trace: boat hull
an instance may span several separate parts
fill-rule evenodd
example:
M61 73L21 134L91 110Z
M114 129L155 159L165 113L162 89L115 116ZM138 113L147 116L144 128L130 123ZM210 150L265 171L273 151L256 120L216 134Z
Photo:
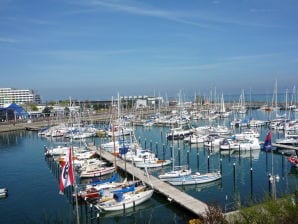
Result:
M81 175L80 173L80 178L89 178L103 176L114 172L115 170L115 168L113 167L106 167L104 168L99 170L88 172L82 171Z
M155 168L165 166L170 164L173 162L170 160L157 160L159 161L151 162L150 161L148 162L144 161L140 162L135 162L135 166L139 168L146 168L144 167L151 168Z
M171 184L176 186L181 185L187 185L200 184L212 182L217 180L221 178L221 175L218 173L205 173L207 174L194 175L190 175L185 177L175 178L171 180L167 181Z
M171 179L180 177L187 176L191 174L191 170L189 169L185 169L183 170L171 171L164 174L162 174L158 176L160 180L166 181L171 180Z
M136 193L129 193L129 197L128 195L126 195L124 200L120 202L116 202L114 199L97 205L95 206L100 210L107 211L107 212L111 211L115 211L124 210L129 208L134 207L150 199L153 194L154 190L148 190L144 191Z

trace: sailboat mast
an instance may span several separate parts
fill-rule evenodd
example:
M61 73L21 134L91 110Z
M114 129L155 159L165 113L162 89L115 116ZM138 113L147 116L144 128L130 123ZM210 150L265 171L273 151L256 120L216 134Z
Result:
M79 207L78 209L78 198L77 185L75 175L74 178L74 186L76 206L76 214L77 224L80 224ZM71 159L72 167L71 165L72 171L73 175L74 173L74 168L73 170L74 164L73 157L73 153L72 138L71 140L70 149Z
M111 120L112 132L113 145L114 159L114 166L115 170L117 170L116 159L116 145L115 141L114 124L114 109L113 100L113 96L112 98L112 109L111 107L112 116Z

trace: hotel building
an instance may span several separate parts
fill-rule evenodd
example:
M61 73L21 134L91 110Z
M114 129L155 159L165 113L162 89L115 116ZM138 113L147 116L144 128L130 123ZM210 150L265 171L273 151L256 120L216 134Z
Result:
M41 100L40 101L40 96L36 94L33 90L23 90L11 88L0 88L0 107L3 107L3 105L13 103L19 104L30 103L35 103L39 104Z

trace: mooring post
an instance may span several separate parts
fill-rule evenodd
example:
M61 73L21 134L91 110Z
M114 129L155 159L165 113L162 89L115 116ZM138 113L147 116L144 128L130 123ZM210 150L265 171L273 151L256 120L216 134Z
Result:
M251 182L250 180L251 184L251 199L253 195L253 169L251 166L250 171L250 178Z
M282 159L282 176L284 176L284 152L282 152L281 161Z
M187 151L187 164L189 168L190 166L190 160L189 155L189 151Z
M234 189L235 191L236 179L236 165L237 164L233 163L233 175L234 179L233 177L234 183Z
M199 172L199 162L200 164L199 159L199 153L197 148L197 169Z
M147 148L146 144L147 146L146 142L146 138L145 138L144 142L144 146L145 150Z
M210 156L208 154L207 160L208 168L208 172L210 172Z
M181 159L180 152L180 148L178 148L178 161L180 167L181 165Z

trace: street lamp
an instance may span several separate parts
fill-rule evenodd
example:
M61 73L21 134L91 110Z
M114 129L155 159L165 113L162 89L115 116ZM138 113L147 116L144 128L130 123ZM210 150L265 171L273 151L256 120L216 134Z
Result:
M276 200L276 183L279 182L280 178L279 175L275 175L269 174L269 180L271 184L271 194L273 199Z
M280 178L278 174L276 175L274 175L274 166L273 157L274 159L273 155L273 151L271 148L271 155L272 159L271 157L272 167L272 172L273 173L269 174L269 179L271 186L271 194L273 199L276 200L276 183L279 182Z

